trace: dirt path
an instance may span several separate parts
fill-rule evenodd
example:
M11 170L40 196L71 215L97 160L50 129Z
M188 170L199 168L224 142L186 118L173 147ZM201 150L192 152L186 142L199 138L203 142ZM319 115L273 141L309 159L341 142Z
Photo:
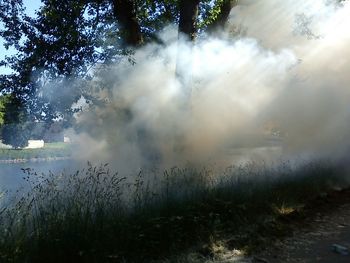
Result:
M333 251L333 244L335 244L350 248L350 204L345 204L336 208L336 210L330 215L318 214L312 221L308 222L309 226L301 229L296 229L292 235L292 236L282 241L275 243L273 247L258 255L258 258L262 258L266 259L266 262L276 263L281 262L312 262L335 263L350 262L350 255L343 255L339 252Z
M304 262L341 263L350 262L350 192L349 190L345 190L334 193L326 198L315 202L314 207L310 206L306 212L306 217L298 222L293 222L294 226L292 228L291 236L281 241L277 242L271 247L257 256L257 259L263 259L267 262L271 263L288 262ZM349 253L348 255L343 255L339 248L334 252L334 244L343 246L349 250L344 252ZM251 262L259 262L259 260L254 260Z
M232 252L227 251L221 260L211 262L220 263L290 263L315 263L350 263L350 189L341 191L337 191L325 197L317 199L313 202L300 214L288 216L283 224L290 226L290 235L284 239L275 242L264 250L254 256L248 257L240 256ZM343 255L332 248L334 244L347 248L348 255Z

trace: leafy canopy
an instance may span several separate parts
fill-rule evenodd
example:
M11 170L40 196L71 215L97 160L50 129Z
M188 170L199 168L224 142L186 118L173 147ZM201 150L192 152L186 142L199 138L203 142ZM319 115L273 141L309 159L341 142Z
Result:
M0 90L14 93L26 106L31 120L41 120L49 122L58 117L67 123L71 122L74 111L70 106L82 96L89 98L84 88L91 79L93 74L91 70L96 65L107 65L119 61L121 57L132 56L132 47L125 45L129 27L121 25L126 21L133 21L137 23L144 43L152 41L162 41L157 38L157 33L168 24L178 24L180 15L180 0L55 0L42 0L42 5L33 18L26 15L22 0L0 0L0 21L3 26L0 31L0 35L4 40L5 48L14 48L17 53L4 59L0 64L11 69L13 73L6 75L0 75ZM220 20L220 15L225 4L235 2L226 0L197 0L199 10L197 32L204 32L209 26ZM124 14L122 18L119 11L125 6L132 7L130 14ZM192 1L182 1L185 5Z

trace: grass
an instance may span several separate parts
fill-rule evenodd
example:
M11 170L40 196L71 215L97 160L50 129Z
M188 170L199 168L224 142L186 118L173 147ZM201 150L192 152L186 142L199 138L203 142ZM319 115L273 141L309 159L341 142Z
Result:
M0 149L0 160L13 160L26 159L39 158L62 157L69 157L71 154L71 145L66 143L62 143L58 142L59 143L45 143L44 147L43 148L33 149Z
M284 235L287 230L279 227L277 219L297 210L315 197L337 185L345 183L340 170L334 164L327 162L312 162L294 167L286 161L270 168L263 164L250 163L244 166L231 167L220 173L207 169L183 168L174 168L162 173L154 172L141 172L132 178L127 178L111 172L106 164L96 167L89 164L86 169L72 174L37 174L29 169L25 169L25 179L31 190L18 195L0 209L0 262L145 262L170 260L175 255L191 249L206 257L213 257L218 246L210 246L220 240L228 239L227 243L231 248L242 249L248 252L261 244L260 236L276 237ZM32 181L33 176L40 181Z

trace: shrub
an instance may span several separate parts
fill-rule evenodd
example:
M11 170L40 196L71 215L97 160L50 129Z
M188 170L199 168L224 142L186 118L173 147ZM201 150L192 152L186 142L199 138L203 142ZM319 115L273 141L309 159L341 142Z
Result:
M30 133L27 128L25 123L15 123L11 124L5 124L2 130L2 140L4 144L11 145L14 149L22 148L28 145L28 141L30 134Z

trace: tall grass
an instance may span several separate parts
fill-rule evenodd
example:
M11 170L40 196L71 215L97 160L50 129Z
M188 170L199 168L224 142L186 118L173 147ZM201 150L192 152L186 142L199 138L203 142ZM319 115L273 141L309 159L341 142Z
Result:
M262 226L268 228L271 221L289 208L296 208L323 192L345 182L341 172L332 163L324 162L305 163L296 167L285 161L276 166L252 163L242 166L230 167L219 173L208 169L182 168L173 168L163 172L140 172L135 176L126 178L110 171L107 165L95 166L88 164L86 169L72 174L38 174L29 168L24 170L24 177L30 190L17 193L9 202L4 202L0 210L0 262L148 262L152 259L160 259L202 243L208 242L224 231L235 236L234 245L238 247L247 244L257 228Z

